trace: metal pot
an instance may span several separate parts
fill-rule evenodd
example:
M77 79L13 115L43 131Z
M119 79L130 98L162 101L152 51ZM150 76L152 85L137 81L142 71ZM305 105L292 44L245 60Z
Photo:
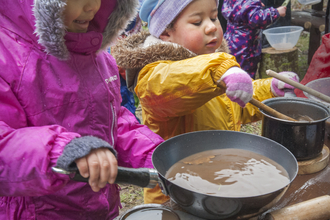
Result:
M158 182L165 195L169 195L174 202L189 213L205 219L216 219L249 218L265 211L274 206L282 197L297 174L298 170L298 166L297 161L291 152L282 145L265 137L241 132L212 130L214 131L201 131L188 133L176 136L167 140L159 145L152 154L152 161L155 169L148 169L144 168L136 169L126 169L125 173L132 177L132 174L128 174L129 170L133 170L134 173L138 170L143 171L143 175L137 175L133 174L135 178L129 177L121 178L122 172L120 167L117 180L130 180L126 183L137 185L134 181L138 182L142 188L149 185L150 176L146 175L147 172L158 173ZM290 182L288 185L269 193L251 197L223 197L210 195L188 190L173 183L165 178L166 173L170 167L180 160L194 154L208 150L217 149L223 149L226 148L232 148L248 150L260 154L269 158L281 165L289 173ZM86 179L80 179L80 181L86 181Z
M330 116L330 110L320 103L303 98L293 98L277 97L279 98L274 98L263 101L264 104L284 114L294 118L300 115L308 116L314 120L312 121L289 121L273 117L262 110L259 110L263 113L262 122L262 135L279 143L286 147L295 156L297 160L308 160L317 157L321 152L324 145L325 126L325 122Z

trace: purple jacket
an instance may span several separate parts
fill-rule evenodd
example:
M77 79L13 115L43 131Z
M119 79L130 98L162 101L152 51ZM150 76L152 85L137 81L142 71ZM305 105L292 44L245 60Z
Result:
M231 54L235 56L242 69L249 73L253 79L257 70L257 65L260 61L262 48L261 41L262 30L274 22L280 17L278 10L272 7L264 9L260 0L224 0L222 8L222 15L227 21L227 29L224 35L224 37L228 42Z
M117 152L118 165L128 167L152 167L151 156L154 149L163 140L145 126L138 123L134 115L120 105L120 85L118 69L114 59L107 52L99 51L100 48L106 48L126 26L129 19L135 16L137 0L102 0L101 8L96 15L88 33L66 33L61 19L65 0L10 0L1 2L0 11L0 208L0 220L37 219L65 220L80 219L112 219L118 215L120 204L119 189L116 184L109 184L97 193L93 192L88 184L72 181L65 175L52 173L51 167L55 165L66 144L76 137L92 135L107 141Z

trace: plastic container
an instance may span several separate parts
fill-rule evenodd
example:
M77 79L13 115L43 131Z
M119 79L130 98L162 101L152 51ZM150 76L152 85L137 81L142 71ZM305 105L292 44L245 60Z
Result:
M303 5L312 5L317 4L321 2L321 0L298 0L299 3Z
M263 31L268 41L273 48L277 50L285 50L292 49L297 43L299 39L300 35L303 30L303 27L297 26L282 26L280 27L270 28Z

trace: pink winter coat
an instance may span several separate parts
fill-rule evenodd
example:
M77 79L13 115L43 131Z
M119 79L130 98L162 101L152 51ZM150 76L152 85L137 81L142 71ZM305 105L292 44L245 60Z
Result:
M120 84L117 66L114 59L105 52L96 52L101 48L105 48L127 24L128 18L135 16L136 0L102 0L101 8L96 15L88 33L66 33L61 18L65 0L9 0L1 1L0 10L0 219L21 220L33 219L70 220L74 219L85 220L112 219L117 216L120 205L119 190L116 184L108 185L97 193L93 192L88 184L72 181L67 176L53 173L51 167L55 165L66 144L76 137L92 135L109 142L117 152L118 165L128 167L152 167L151 156L154 149L162 140L159 136L151 132L146 126L140 125L128 110L120 106Z

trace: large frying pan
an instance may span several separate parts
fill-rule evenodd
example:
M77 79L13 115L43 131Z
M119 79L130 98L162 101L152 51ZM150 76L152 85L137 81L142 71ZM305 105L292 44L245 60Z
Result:
M200 131L183 134L169 139L159 145L152 154L152 161L155 169L149 169L143 168L137 169L119 168L116 182L121 183L125 182L143 187L153 187L157 181L154 180L157 173L158 175L157 179L162 189L164 194L169 195L173 201L177 203L182 208L188 212L199 217L209 219L229 219L238 218L242 219L251 217L263 212L274 206L277 201L283 196L289 186L296 176L298 171L298 166L297 161L291 152L282 145L265 137L241 132L213 130L211 131ZM185 189L173 183L165 178L165 174L170 167L180 160L193 154L208 150L217 149L223 149L226 148L232 148L248 150L265 156L273 160L282 166L289 173L290 182L287 186L266 194L249 197L223 197L204 194ZM72 178L82 181L87 181L75 173ZM56 170L54 171L62 173L66 171Z

